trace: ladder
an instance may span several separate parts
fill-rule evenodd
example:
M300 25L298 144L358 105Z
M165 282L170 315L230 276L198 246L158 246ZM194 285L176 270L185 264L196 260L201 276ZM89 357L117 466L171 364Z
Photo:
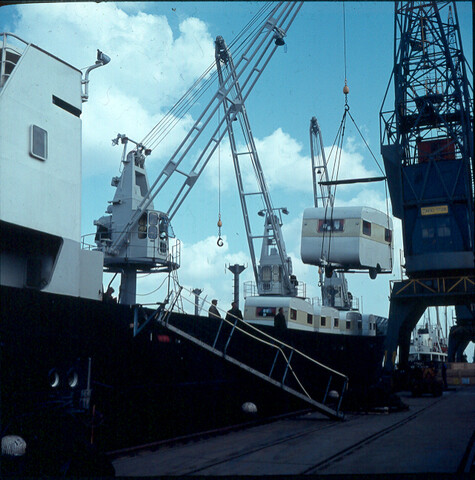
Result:
M157 309L144 318L140 324L136 313L134 325L134 335L138 334L146 325L153 321L185 340L190 342L289 394L305 403L315 410L332 419L343 420L344 415L340 408L349 379L344 375L323 365L299 351L238 318L230 319L201 317L172 311L175 301L180 295L181 289L169 308L165 308L166 302L159 305ZM329 393L333 390L338 392L337 399Z

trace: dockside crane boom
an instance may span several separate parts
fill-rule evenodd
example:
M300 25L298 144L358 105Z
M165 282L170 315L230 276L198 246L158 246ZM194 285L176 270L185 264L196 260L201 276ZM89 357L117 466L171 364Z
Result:
M310 124L310 146L311 152L312 172L314 199L314 206L318 208L319 207L318 200L320 199L324 208L331 207L333 206L334 199L331 191L330 180L328 172L327 163L324 147L322 134L316 117L312 117ZM317 175L324 176L327 183L325 186L320 183L320 197L318 194L318 183Z
M281 210L285 213L287 209L277 209L273 207L258 154L244 103L242 90L236 74L236 69L231 55L222 36L216 38L216 60L219 82L223 90L229 91L229 95L224 99L223 106L230 143L239 195L255 280L257 285L259 295L276 294L287 296L293 296L297 295L296 280L292 273L291 259L287 255L281 229L282 224L280 214ZM265 218L265 228L264 235L253 235L249 213L248 202L250 197L261 201L264 208L257 213ZM243 178L241 165L247 158L255 174L256 184L250 188L246 188ZM244 145L239 152L233 125L236 120L239 124ZM259 267L257 264L254 243L254 239L262 239L262 247ZM226 79L233 84L232 90L227 88Z
M104 266L109 271L122 273L121 291L130 292L122 297L121 303L135 303L136 271L174 270L179 266L177 260L171 257L169 248L170 222L199 178L227 131L223 126L226 120L234 120L277 48L285 43L283 39L304 2L279 2L266 20L250 39L232 70L221 84L188 133L163 168L153 183L149 186L144 165L146 157L152 153L142 142L135 142L136 148L123 157L124 169L121 178L115 177L111 185L117 187L116 195L106 211L107 215L97 220L96 245L105 253ZM153 201L166 186L173 189L172 199L168 206L154 211ZM120 134L115 141L121 141L125 146L131 140ZM198 139L201 143L199 154L192 156L192 148L198 149ZM232 96L239 80L239 99ZM216 113L224 106L226 114L221 118ZM187 160L195 163L190 167L186 167ZM169 181L173 178L174 184L170 187ZM160 196L162 204L166 201Z

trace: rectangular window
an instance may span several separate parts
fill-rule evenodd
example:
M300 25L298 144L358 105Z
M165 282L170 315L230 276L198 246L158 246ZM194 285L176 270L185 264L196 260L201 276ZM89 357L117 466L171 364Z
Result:
M323 327L324 326L326 326L326 317L321 317L320 325Z
M437 228L437 236L440 237L450 237L451 235L450 227L446 224L439 224Z
M309 324L313 324L313 315L311 314L307 314L307 323Z
M334 318L334 322L333 324L334 328L338 328L339 326L339 320L338 318Z
M77 117L80 117L81 113L82 113L80 109L59 98L54 95L52 97L52 102L59 107Z
M367 221L363 220L363 234L369 236L371 236L371 223Z
M346 329L351 329L351 321L346 321Z
M259 317L274 317L276 314L276 308L274 307L257 307L256 310L256 315Z
M434 238L434 234L435 234L434 228L422 228L422 238L430 238L428 239Z
M392 231L388 229L385 228L385 240L386 242L391 243L392 239Z
M290 309L290 319L292 320L296 320L297 318L297 311L294 309Z
M41 160L46 160L48 151L47 144L47 131L35 125L31 125L30 132L30 153L32 156Z
M263 282L270 282L272 277L272 273L271 266L263 266L261 272L261 278Z
M146 178L144 174L140 172L136 171L135 172L135 180L136 184L140 189L140 193L142 197L146 196L148 191L147 186Z
M342 219L320 219L319 221L318 228L318 232L328 232L332 231L337 232L342 232L344 229L344 220Z
M144 212L141 216L138 223L138 237L139 239L143 239L147 237L147 212Z

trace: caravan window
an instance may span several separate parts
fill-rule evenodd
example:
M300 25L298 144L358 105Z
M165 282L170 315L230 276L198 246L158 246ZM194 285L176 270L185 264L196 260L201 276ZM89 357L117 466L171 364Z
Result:
M371 223L367 221L363 220L363 234L369 236L371 236Z
M318 228L318 232L328 232L332 231L335 232L339 232L343 231L344 224L344 220L342 219L320 219L319 221Z
M392 231L386 228L385 229L385 241L389 243L391 243L392 239Z
M276 308L274 307L257 307L256 310L256 316L261 317L274 317L276 314Z

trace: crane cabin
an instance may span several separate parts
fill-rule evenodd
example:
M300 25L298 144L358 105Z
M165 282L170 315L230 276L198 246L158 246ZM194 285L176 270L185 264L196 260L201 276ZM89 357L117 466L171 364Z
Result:
M392 272L393 254L394 249L392 239L393 227L391 218L381 211L368 207L348 207L316 208L306 208L303 217L301 240L301 258L304 263L319 266L324 266L326 275L330 276L334 268L345 269L369 270L370 277L374 279L379 272Z

